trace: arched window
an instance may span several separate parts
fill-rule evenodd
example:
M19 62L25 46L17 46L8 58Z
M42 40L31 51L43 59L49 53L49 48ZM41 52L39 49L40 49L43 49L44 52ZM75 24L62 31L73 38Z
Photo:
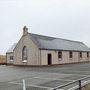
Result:
M24 46L22 52L22 61L27 61L27 50L26 46Z

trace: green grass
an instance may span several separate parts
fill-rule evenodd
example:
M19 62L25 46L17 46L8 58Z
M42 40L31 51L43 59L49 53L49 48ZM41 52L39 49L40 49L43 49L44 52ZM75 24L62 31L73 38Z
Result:
M82 90L90 90L90 84L87 85L82 88Z

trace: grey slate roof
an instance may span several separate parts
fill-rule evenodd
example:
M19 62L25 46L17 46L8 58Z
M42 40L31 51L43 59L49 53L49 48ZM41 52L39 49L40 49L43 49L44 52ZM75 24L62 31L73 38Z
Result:
M84 43L76 41L69 40L58 38L51 37L47 36L39 35L31 33L29 33L31 37L31 38L36 45L41 49L45 49L49 50L47 49L52 50L65 50L78 51L90 51L90 50Z
M16 47L17 43L15 43L11 46L12 47L8 49L7 53L9 53L13 52L14 48Z
M90 53L90 48L88 48L85 44L81 42L75 41L64 39L58 38L47 36L41 35L30 33L29 32L30 37L35 44L37 45L39 49L53 50L57 50L72 51L89 51ZM15 47L16 47L17 43L15 43L10 47L12 48L8 48L10 49L6 52L9 53L13 52L13 51Z

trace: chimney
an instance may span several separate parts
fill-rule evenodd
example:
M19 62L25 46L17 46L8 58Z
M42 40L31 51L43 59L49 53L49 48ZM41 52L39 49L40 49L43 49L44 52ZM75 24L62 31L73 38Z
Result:
M28 29L25 25L23 28L23 35L27 35L28 33Z

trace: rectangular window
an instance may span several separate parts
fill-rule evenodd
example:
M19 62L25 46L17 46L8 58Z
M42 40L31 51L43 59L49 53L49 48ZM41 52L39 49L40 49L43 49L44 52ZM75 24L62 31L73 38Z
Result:
M14 60L13 56L10 56L10 60Z
M69 54L69 58L73 58L73 54L70 50Z
M58 53L58 59L61 60L62 58L62 52L60 50Z
M87 58L89 58L89 52L87 52Z
M79 57L82 58L82 52L79 52Z

